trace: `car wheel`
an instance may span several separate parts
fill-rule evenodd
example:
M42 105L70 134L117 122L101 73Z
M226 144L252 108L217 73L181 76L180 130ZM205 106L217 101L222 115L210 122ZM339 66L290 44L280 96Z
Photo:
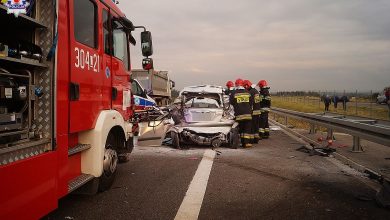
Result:
M238 130L237 128L234 128L230 131L229 136L229 147L235 149L237 149L239 147L240 143L240 139L239 135Z
M179 149L180 149L180 141L179 134L177 132L171 131L172 145L174 148Z

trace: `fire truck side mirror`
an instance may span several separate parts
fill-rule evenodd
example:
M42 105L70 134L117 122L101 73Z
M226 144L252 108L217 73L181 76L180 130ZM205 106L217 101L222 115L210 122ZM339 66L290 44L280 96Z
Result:
M144 57L148 57L152 55L153 55L153 51L152 38L151 32L147 31L143 31L142 33L141 31L141 44L142 54Z
M142 61L142 65L144 70L148 70L153 69L153 59L151 58L144 58Z

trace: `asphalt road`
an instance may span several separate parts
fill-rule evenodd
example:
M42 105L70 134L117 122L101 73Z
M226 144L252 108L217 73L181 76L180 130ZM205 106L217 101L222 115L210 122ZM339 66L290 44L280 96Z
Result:
M365 184L366 179L359 173L343 165L335 159L310 155L295 150L303 145L280 131L273 131L269 140L264 140L259 144L250 149L235 149L219 148L213 162L205 193L199 214L199 219L389 219L390 211L378 207L374 199L375 191ZM205 148L192 148L188 150L177 150L166 147L151 147L143 146L135 149L129 162L119 166L116 180L111 190L91 196L77 195L70 195L60 200L58 209L48 215L45 219L174 219L185 196L187 190L202 159Z

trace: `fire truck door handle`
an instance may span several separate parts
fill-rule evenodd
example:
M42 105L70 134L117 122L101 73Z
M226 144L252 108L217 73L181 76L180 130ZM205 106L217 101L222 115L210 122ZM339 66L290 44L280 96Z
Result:
M78 101L79 99L80 92L80 88L79 84L75 83L72 83L71 81L69 89L70 98L70 101Z
M117 61L113 61L113 68L114 70L118 70L119 68L119 63Z

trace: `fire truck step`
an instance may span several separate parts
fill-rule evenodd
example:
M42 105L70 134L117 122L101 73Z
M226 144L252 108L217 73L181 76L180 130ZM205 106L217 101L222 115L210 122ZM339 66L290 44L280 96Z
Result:
M68 184L68 191L69 193L75 190L80 187L94 178L94 176L87 174L81 174L81 175L71 180Z
M92 147L91 146L90 144L77 144L76 146L69 149L68 150L68 156L70 156L78 153L88 149Z

